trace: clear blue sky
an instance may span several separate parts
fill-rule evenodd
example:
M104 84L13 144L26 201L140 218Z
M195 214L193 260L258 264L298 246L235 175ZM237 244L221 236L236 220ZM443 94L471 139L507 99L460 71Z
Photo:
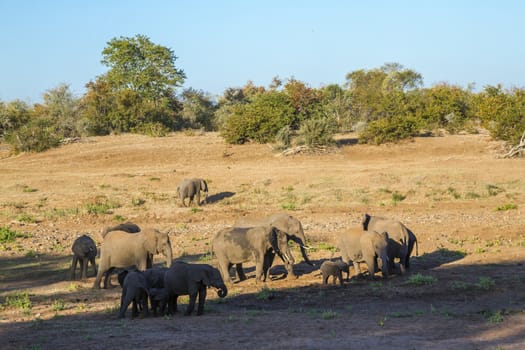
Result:
M200 0L84 0L0 0L0 100L9 101L19 98L31 103L40 102L42 93L63 83L70 84L72 90L78 97L84 93L84 84L108 70L100 63L102 50L110 39L121 36L132 37L138 34L145 34L155 43L171 48L177 57L176 66L185 71L187 77L184 87L191 87L219 95L228 87L239 87L251 79L255 84L267 86L275 75L284 79L293 77L315 87L333 83L343 84L347 73L355 70L376 68L387 62L397 62L422 74L427 87L443 81L464 86L474 82L477 89L499 83L508 88L525 86L525 0L474 1L460 0L414 1L256 0Z

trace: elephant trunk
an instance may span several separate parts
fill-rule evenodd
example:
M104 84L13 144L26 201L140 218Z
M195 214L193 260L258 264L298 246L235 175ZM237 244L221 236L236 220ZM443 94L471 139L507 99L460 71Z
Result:
M165 251L164 254L166 258L167 267L169 268L171 265L173 260L172 257L172 251L171 246L168 246Z
M218 287L218 291L217 293L220 298L223 298L227 296L228 290L227 292L227 288L224 284Z

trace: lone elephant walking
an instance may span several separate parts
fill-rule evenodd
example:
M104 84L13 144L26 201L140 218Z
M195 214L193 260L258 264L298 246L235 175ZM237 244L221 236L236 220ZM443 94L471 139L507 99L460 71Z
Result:
M187 198L189 198L188 206L194 203L194 197L197 205L201 206L200 195L201 190L204 194L204 199L203 203L207 203L208 191L208 187L207 183L204 179L196 178L191 179L185 179L180 182L177 188L177 196L181 202L182 206L186 207L185 200Z

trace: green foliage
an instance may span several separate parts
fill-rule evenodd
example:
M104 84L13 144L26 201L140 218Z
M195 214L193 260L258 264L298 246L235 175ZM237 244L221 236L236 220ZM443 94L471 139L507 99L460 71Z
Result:
M292 124L294 117L294 111L290 101L286 95L281 92L273 91L265 93L256 94L249 103L240 104L240 103L230 106L229 112L232 114L225 118L224 123L221 127L220 132L227 142L241 144L250 140L261 143L273 142L277 134L284 126Z
M98 199L92 203L85 204L85 208L88 214L93 215L107 214L111 214L112 213L112 209L118 208L121 206L118 202L105 199Z
M18 308L22 311L27 312L31 310L32 306L31 299L30 301L29 294L26 292L17 292L8 295L5 297L5 301L4 305L8 307Z
M517 209L517 204L511 203L506 203L506 204L499 206L496 209L496 211L505 211Z
M406 117L395 117L388 119L384 118L368 123L364 131L359 136L359 143L367 143L379 145L379 144L391 142L395 142L418 135L419 131L419 124L416 118L408 116Z
M216 128L215 117L215 113L217 106L212 99L210 95L201 90L197 90L190 88L184 90L182 94L182 118L184 125L183 127L197 129L201 128L208 131L215 130Z
M305 120L301 123L300 128L298 132L299 136L299 143L304 144L310 146L321 146L334 144L333 136L336 130L336 126L335 121L330 118L315 118Z
M26 124L31 120L32 116L32 111L28 105L28 104L20 100L15 100L6 104L0 100L0 137L7 133L11 132Z
M504 91L500 84L497 87L489 86L485 87L484 91L476 96L474 104L477 116L480 118L483 124L490 132L493 138L506 141L513 145L518 144L522 135L525 130L525 89L521 89L515 88L508 91Z
M9 228L5 226L1 226L3 227L0 227L0 243L7 243L14 242L16 238L21 236L21 234L16 231Z
M424 275L420 273L417 273L410 276L407 282L408 284L417 285L430 285L436 282L438 280L434 277L429 275Z
M16 153L23 152L41 152L57 146L60 144L60 139L54 132L54 127L50 120L45 118L35 118L19 128L4 135L4 139L11 145Z

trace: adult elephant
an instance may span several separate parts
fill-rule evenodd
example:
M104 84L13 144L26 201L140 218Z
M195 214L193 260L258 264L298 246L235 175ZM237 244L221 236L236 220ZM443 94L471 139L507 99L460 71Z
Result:
M256 271L256 284L259 279L265 281L270 267L276 253L282 259L289 274L293 276L293 259L289 253L287 234L273 226L268 226L248 227L231 227L220 230L212 240L212 250L217 257L220 271L224 280L229 283L233 283L229 273L230 269L235 263L240 280L247 279L242 270L242 263L254 259Z
M101 233L102 238L104 238L109 232L116 231L124 231L130 233L137 233L141 231L140 227L138 225L131 222L127 222L119 224L113 226L104 227Z
M313 266L313 263L309 259L306 252L308 248L306 245L306 239L301 222L296 218L286 213L277 213L263 217L245 217L238 220L234 223L233 227L245 227L268 226L272 226L285 233L287 237L287 240L291 240L299 245L303 259L309 265ZM246 279L242 269L242 264L236 264L237 272L241 280ZM287 244L285 251L291 265L293 265L295 261ZM275 254L269 254L267 263L269 263L268 270L271 266ZM289 271L291 277L296 277L292 268Z
M417 253L417 239L414 233L398 220L365 214L362 223L363 230L382 232L387 232L389 237L389 241L392 256L400 259L400 271L402 275L410 266L410 256L416 244L416 255ZM392 267L394 262L395 261L390 261Z
M189 303L184 315L190 315L193 311L198 296L198 302L197 315L202 315L204 308L204 304L208 287L213 287L218 289L218 296L224 298L227 294L227 288L218 270L207 264L191 264L179 261L175 261L172 265L166 272L164 276L164 285L168 298L168 313L172 315L177 311L177 298L181 295L189 295Z
M351 261L358 276L361 272L359 262L366 262L370 277L373 277L380 269L383 277L388 277L390 268L390 262L392 259L389 248L389 235L385 232L380 233L373 231L366 231L359 227L355 227L341 234L338 241L337 246L339 248L343 262L350 264Z
M201 206L200 195L201 190L204 194L204 199L203 203L206 203L208 195L208 188L207 183L204 179L196 178L191 179L185 179L181 181L177 187L177 197L180 199L182 206L186 206L185 201L186 197L190 199L188 205L191 205L194 201L195 197L197 205Z
M167 265L170 266L172 261L172 249L168 233L164 233L152 228L148 228L134 234L130 234L124 231L113 231L107 234L102 242L97 276L93 288L100 288L100 281L105 274L104 284L104 288L107 288L107 284L110 273L114 268L126 268L134 265L138 270L142 271L146 270L149 256L161 253L166 257Z

